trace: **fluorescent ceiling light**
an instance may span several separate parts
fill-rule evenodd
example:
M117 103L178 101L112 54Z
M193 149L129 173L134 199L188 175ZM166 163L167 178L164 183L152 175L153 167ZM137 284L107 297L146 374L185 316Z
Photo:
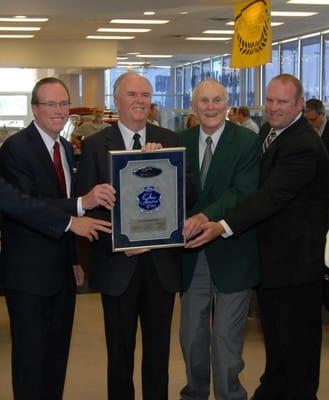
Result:
M308 34L300 37L300 39L304 39L318 36L320 35L320 32L316 32L318 33Z
M279 26L284 24L284 22L271 22L271 26L274 27ZM229 21L231 22L227 22L226 25L234 26L234 21Z
M225 37L186 37L185 40L203 41L220 41L231 40L231 38L227 37L223 38Z
M155 12L153 11L146 11L145 10L144 15L155 15Z
M127 57L119 57L121 56L117 57L117 60L126 60L129 58Z
M0 38L11 39L21 38L23 39L28 38L32 38L35 36L33 35L22 35L24 34L20 35L21 34L6 35L0 34Z
M293 11L271 11L271 16L280 17L280 16L293 17L305 17L312 16L318 14L318 12L311 12Z
M42 28L38 27L16 27L10 26L12 27L1 26L0 29L0 31L38 31Z
M190 13L187 11L183 11L178 14L184 15L188 15Z
M24 22L22 23L29 22L47 22L48 20L48 18L25 18L19 17L21 18L12 17L14 18L0 18L0 22Z
M159 20L151 19L113 19L109 22L111 23L120 24L165 24L169 22L169 20L163 20L157 19Z
M234 30L208 30L201 32L204 34L234 34Z
M151 31L151 29L147 28L100 28L96 30L99 32L109 32L126 33L142 33Z
M329 0L290 0L286 2L292 4L299 4L316 5L329 5Z
M158 54L150 55L143 54L139 54L137 55L136 56L136 57L143 58L170 58L174 56L171 55L156 55Z
M296 37L294 38L288 39L280 41L281 44L292 42L296 41L299 39ZM273 42L272 44L274 44Z
M92 39L109 40L130 40L135 38L135 36L112 36L94 35L89 35L85 37L88 39Z
M141 53L139 52L130 52L126 54L130 55L136 55Z
M118 61L117 64L122 65L144 65L145 63L146 62L130 61Z

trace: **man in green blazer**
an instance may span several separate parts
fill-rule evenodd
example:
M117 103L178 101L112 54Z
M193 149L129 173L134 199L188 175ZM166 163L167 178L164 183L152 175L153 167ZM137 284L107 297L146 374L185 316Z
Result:
M198 249L185 250L183 261L183 282L184 292L181 298L181 343L186 365L187 384L181 391L181 400L207 400L210 392L210 369L212 366L215 400L247 400L247 393L238 380L238 376L244 365L241 355L243 346L244 330L248 312L251 290L259 281L259 269L258 250L254 231L249 231L241 236L227 239L219 238ZM259 158L260 150L258 136L248 129L225 120L228 104L228 95L223 85L213 80L202 81L195 89L192 98L191 107L200 120L200 125L182 132L183 142L186 148L187 162L192 168L195 182L198 188L198 200L185 224L184 231L187 237L198 233L201 224L227 214L227 212L245 201L257 188L259 177ZM210 318L214 301L212 328Z

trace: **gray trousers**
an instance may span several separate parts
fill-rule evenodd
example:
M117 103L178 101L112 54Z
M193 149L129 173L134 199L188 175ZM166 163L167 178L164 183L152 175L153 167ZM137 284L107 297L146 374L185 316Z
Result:
M200 252L191 285L181 298L181 318L180 337L182 349L186 366L187 384L181 391L181 400L207 400L210 393L210 363L212 368L214 391L216 400L247 400L247 393L239 381L238 376L245 365L241 357L243 346L245 325L248 312L251 293L251 289L233 293L220 293L214 285L210 275L208 264L204 252ZM212 302L215 301L213 324L211 320Z

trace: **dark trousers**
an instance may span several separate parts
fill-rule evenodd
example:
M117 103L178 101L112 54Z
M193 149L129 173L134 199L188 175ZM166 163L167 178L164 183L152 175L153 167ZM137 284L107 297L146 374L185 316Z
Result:
M70 285L53 296L40 296L9 290L5 291L6 298L10 319L12 342L12 372L14 400L58 400L62 399L64 386L75 305L75 289L74 282Z
M261 385L255 390L254 400L315 400L319 382L320 359L322 334L321 313L322 298L320 281L293 287L289 287L274 289L259 289L257 294L260 308L262 326L264 335L266 358L265 372L261 378Z
M131 400L135 398L134 392L133 377L135 342L138 318L139 316L141 325L143 354L142 359L142 382L143 400L168 400L168 370L170 343L170 333L174 299L175 294L167 292L162 286L158 278L157 273L150 254L144 254L139 256L138 264L127 289L121 296L102 295L108 355L108 400Z

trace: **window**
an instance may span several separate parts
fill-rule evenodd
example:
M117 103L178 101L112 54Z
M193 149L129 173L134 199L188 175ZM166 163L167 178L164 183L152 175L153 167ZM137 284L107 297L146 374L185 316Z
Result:
M293 42L285 43L281 45L281 54L280 61L281 69L281 73L288 73L297 77L298 73L297 69L298 63L298 45L297 40Z
M201 80L211 79L211 65L210 60L206 60L201 62Z
M222 78L222 82L226 89L228 93L229 97L229 104L232 106L238 106L240 103L240 70L236 68L231 68L230 65L231 58L232 57L228 56L223 57Z
M323 91L323 102L325 103L329 103L329 34L325 34L323 38L324 39L323 46L323 52L324 50L323 57L323 81L322 85Z
M192 69L191 65L185 65L184 68L184 85L183 104L183 108L188 109L190 104L189 103L191 98L192 90L192 86L191 77Z
M271 63L267 63L263 68L263 91L262 89L263 97L263 105L264 103L266 93L266 89L271 79L280 73L279 54L279 47L277 46L273 46L272 51L272 61Z
M201 66L200 62L196 63L193 63L192 66L192 88L193 90L196 86L201 80Z
M301 81L303 85L304 89L304 95L306 100L310 98L320 98L320 36L311 38L305 39L301 41Z
M183 69L182 67L178 67L175 69L176 79L176 86L175 91L176 95L175 104L175 108L182 108L183 90Z
M212 59L212 78L220 82L222 81L222 59L223 58L220 57Z

